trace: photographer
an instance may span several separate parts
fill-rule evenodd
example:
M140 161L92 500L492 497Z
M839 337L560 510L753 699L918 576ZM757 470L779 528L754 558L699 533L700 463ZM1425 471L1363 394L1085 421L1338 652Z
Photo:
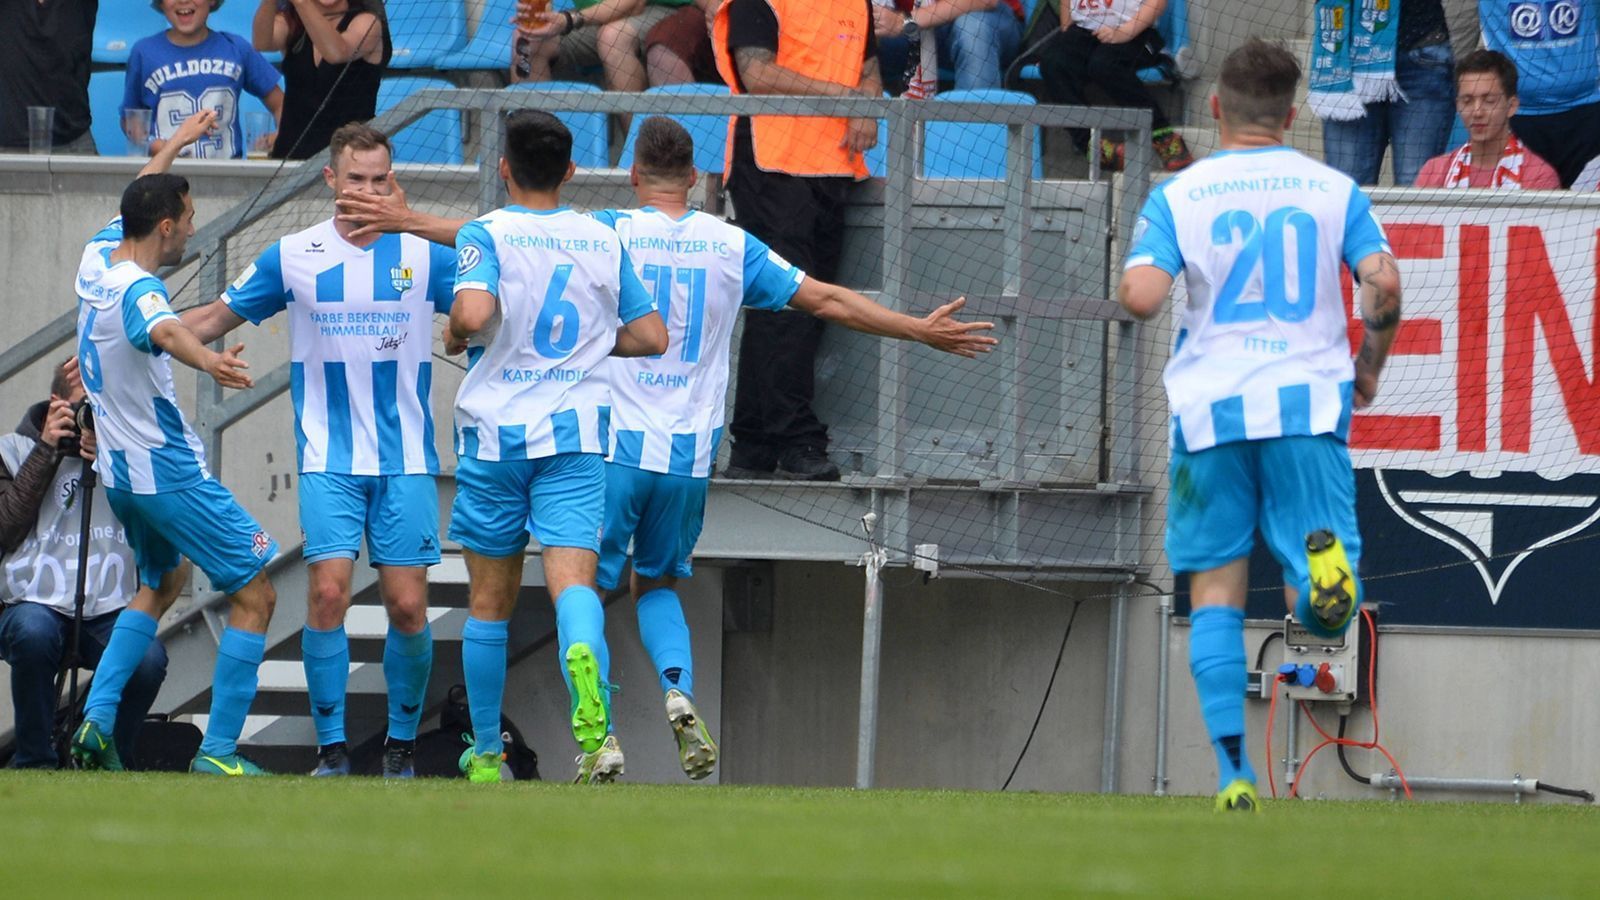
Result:
M17 744L12 767L56 767L58 760L52 741L57 676L71 650L82 519L83 476L94 457L95 439L74 357L55 368L50 399L31 406L14 434L0 436L0 552L4 553L0 585L0 657L10 664ZM88 560L78 659L82 667L96 668L119 613L137 591L134 555L102 492L92 494ZM163 646L155 640L130 679L114 730L114 739L122 759L131 759L137 728L153 702L165 676L167 660Z

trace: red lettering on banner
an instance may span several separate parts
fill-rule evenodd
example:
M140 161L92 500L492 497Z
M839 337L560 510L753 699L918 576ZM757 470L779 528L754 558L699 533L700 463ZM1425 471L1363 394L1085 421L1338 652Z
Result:
M1457 445L1459 450L1467 452L1487 451L1490 259L1488 226L1465 225L1460 228L1459 273L1460 292L1457 349L1456 347Z
M1437 451L1441 443L1440 417L1429 415L1393 415L1361 413L1352 418L1349 442L1352 449ZM1398 224L1386 229L1397 259L1441 259L1444 251L1444 227L1432 224ZM1439 355L1442 351L1442 327L1438 318L1412 317L1403 319L1391 350L1391 356L1408 355ZM1347 277L1344 281L1344 299L1350 322L1348 329L1353 356L1357 351L1364 336L1364 328L1354 308L1353 286Z
M1530 450L1535 354L1535 322L1543 334L1580 452L1587 455L1600 454L1600 378L1592 378L1568 316L1565 301L1547 254L1540 227L1514 226L1509 228L1505 310L1506 336L1503 356L1502 445L1505 450L1526 453ZM1591 353L1600 357L1600 315L1592 316ZM1595 303L1600 308L1600 284Z

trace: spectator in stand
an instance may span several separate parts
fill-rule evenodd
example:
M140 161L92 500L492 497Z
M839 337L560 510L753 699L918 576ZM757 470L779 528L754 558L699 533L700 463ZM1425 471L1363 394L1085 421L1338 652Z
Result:
M1087 88L1096 85L1115 106L1150 109L1153 114L1152 143L1165 171L1179 171L1194 161L1187 145L1138 74L1139 70L1157 64L1165 45L1154 25L1166 9L1167 0L1133 0L1115 5L1104 0L1050 0L1053 6L1059 3L1062 34L1039 51L1044 97L1054 104L1089 106ZM1071 137L1080 151L1098 152L1103 171L1122 171L1126 151L1122 143L1104 139L1100 147L1090 151L1088 132L1075 128Z
M1487 48L1505 54L1520 74L1520 110L1511 124L1521 141L1556 169L1564 186L1571 185L1588 162L1600 154L1600 4L1592 0L1557 0L1541 3L1512 3L1505 0L1479 0L1479 14Z
M98 0L5 0L0 3L0 34L10 35L4 52L0 52L0 147L8 150L25 149L29 146L28 107L54 107L53 152L95 155L96 149L90 130L91 118L88 94L93 34L98 8Z
M933 0L919 4L909 0L873 0L874 31L879 45L879 60L887 84L904 86L905 74L916 62L908 59L913 30L920 40L935 39L940 67L954 70L956 90L1000 88L1005 70L1020 49L1024 13L1020 0Z
M824 281L835 282L843 243L845 201L854 184L868 175L863 154L877 143L877 123L874 119L758 116L733 118L729 131L727 188L733 200L738 224L805 272ZM727 0L715 14L713 40L718 69L734 94L753 94L881 97L882 88L869 0ZM731 432L734 438L728 476L801 480L838 480L841 473L826 455L828 432L813 410L814 362L824 323L820 319L793 312L750 310L746 314Z
M151 109L151 134L133 138L149 140L151 153L157 152L187 118L204 106L217 113L215 132L185 149L181 155L199 158L242 158L247 156L239 96L245 91L262 99L275 120L281 120L283 100L278 71L242 36L208 29L208 18L225 0L151 0L152 7L165 16L170 26L166 31L140 40L132 48L126 72L123 109Z
M1414 183L1416 187L1461 187L1527 190L1561 189L1558 173L1548 163L1524 145L1513 132L1513 118L1518 108L1518 69L1502 54L1487 50L1471 52L1457 67L1456 105L1471 140L1454 151L1429 159Z
M1392 99L1363 103L1355 98L1354 119L1322 118L1326 162L1362 185L1376 185L1386 151L1392 151L1394 184L1401 186L1412 185L1424 163L1446 149L1454 117L1454 82L1451 69L1454 58L1448 26L1441 0L1406 0L1400 5L1391 72L1376 80L1391 85Z
M0 616L0 657L10 664L11 699L15 713L17 745L11 764L14 768L56 768L59 760L51 741L57 700L55 681L71 642L81 530L82 476L95 455L94 431L77 429L74 407L85 397L74 357L55 367L50 399L30 406L15 432L0 438L0 551L6 555L0 591L5 607ZM90 507L89 567L79 647L81 665L96 669L121 611L137 593L137 567L123 528L116 521L104 491L97 491ZM135 736L165 677L167 658L161 642L152 641L128 682L112 735L122 759L132 761Z
M382 0L261 0L253 21L252 41L256 50L282 52L286 88L278 133L271 154L272 158L309 159L326 151L334 130L353 121L365 122L374 116L381 74L393 50Z
M549 7L547 0L519 3L518 26L514 36L511 78L512 83L550 81L554 68L577 70L601 65L603 87L610 91L643 91L648 85L644 58L646 37L652 28L694 0L574 0L575 10L534 11L536 7ZM529 29L527 21L537 21L542 24Z
M651 28L645 38L647 73L650 86L655 87L666 85L692 83L723 84L717 69L710 34L715 14L723 0L694 0L693 5L680 8Z

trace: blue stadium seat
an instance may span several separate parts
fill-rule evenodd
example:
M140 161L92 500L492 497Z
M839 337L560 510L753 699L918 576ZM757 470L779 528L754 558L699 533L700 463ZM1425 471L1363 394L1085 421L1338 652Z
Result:
M1174 85L1184 78L1190 53L1189 40L1189 24L1186 0L1169 0L1166 8L1155 27L1165 43L1163 58L1160 64L1139 70L1138 75L1141 81L1152 86ZM1042 75L1038 64L1031 64L1021 68L1017 77L1023 81L1042 81ZM1028 3L1030 14L1037 1Z
M1005 179L1008 126L967 122L947 122L931 121L924 124L923 178ZM931 102L964 102L997 105L1034 105L1036 101L1029 94L993 89L941 92ZM1033 179L1042 178L1042 161L1038 131L1035 127L1033 131Z
M463 0L406 0L387 5L393 51L389 68L412 69L433 68L439 60L460 49L466 44L465 23L466 15Z
M672 115L690 134L694 143L694 167L702 172L724 173L727 138L728 117L703 115ZM724 85L700 84L679 84L651 88L645 93L676 95L706 95L727 96L731 91ZM618 165L622 168L631 168L633 161L634 149L640 125L645 116L635 115L624 145Z
M208 27L212 30L232 33L244 37L248 42L252 36L253 19L258 5L250 0L226 0L221 7L211 13L208 19ZM282 54L274 51L264 54L268 60L276 64L281 63Z
M609 127L605 113L558 112L553 114L564 123L572 133L573 140L572 158L580 168L605 168L610 166ZM602 89L589 83L550 81L512 85L507 89L535 92L576 92L602 94Z
M506 70L509 66L511 45L514 28L512 21L516 7L516 0L485 0L482 14L476 29L467 43L458 50L453 51L437 61L436 67L442 70Z
M153 10L148 3L134 0L100 3L93 34L92 62L102 64L126 64L133 44L145 37L164 30L167 26L162 14Z
M119 156L127 153L127 143L121 122L122 117L121 110L124 93L124 73L120 71L92 72L89 84L89 101L91 112L91 132L99 153L105 156Z
M391 137L393 143L395 161L437 164L458 164L463 162L461 114L455 110L436 110L426 115ZM380 84L376 108L380 115L414 92L427 89L450 89L455 86L443 79L409 76L386 78Z

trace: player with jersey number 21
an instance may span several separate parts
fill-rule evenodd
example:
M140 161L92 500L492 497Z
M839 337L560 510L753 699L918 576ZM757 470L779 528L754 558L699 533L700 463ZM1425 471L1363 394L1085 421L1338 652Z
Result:
M115 625L86 702L84 723L74 734L70 752L82 766L112 770L123 768L109 734L129 676L155 637L158 620L175 595L184 557L193 561L231 602L229 621L219 640L207 729L190 771L219 775L260 774L261 770L237 753L237 743L253 698L276 594L264 571L278 545L207 471L202 445L180 413L169 359L207 373L223 388L250 388L239 344L221 353L208 349L172 312L165 286L152 272L179 263L195 225L187 180L164 172L181 147L202 137L216 121L208 109L190 118L121 196L120 214L87 243L78 272L78 353L81 378L93 406L98 447L94 469L135 554L140 590Z
M1189 574L1191 598L1190 666L1219 769L1218 811L1259 811L1254 777L1243 744L1246 667L1243 630L1249 556L1257 527L1284 570L1287 607L1304 627L1317 635L1336 636L1347 630L1361 601L1354 476L1346 444L1352 410L1374 402L1382 368L1400 322L1401 285L1395 257L1363 191L1348 177L1283 145L1301 68L1280 45L1252 39L1225 58L1211 106L1223 149L1152 190L1136 227L1118 296L1125 308L1142 319L1156 314L1181 271L1189 293L1174 351L1163 376L1171 408L1171 477L1166 548L1172 570ZM1339 264L1347 264L1358 280L1364 339L1352 366Z

